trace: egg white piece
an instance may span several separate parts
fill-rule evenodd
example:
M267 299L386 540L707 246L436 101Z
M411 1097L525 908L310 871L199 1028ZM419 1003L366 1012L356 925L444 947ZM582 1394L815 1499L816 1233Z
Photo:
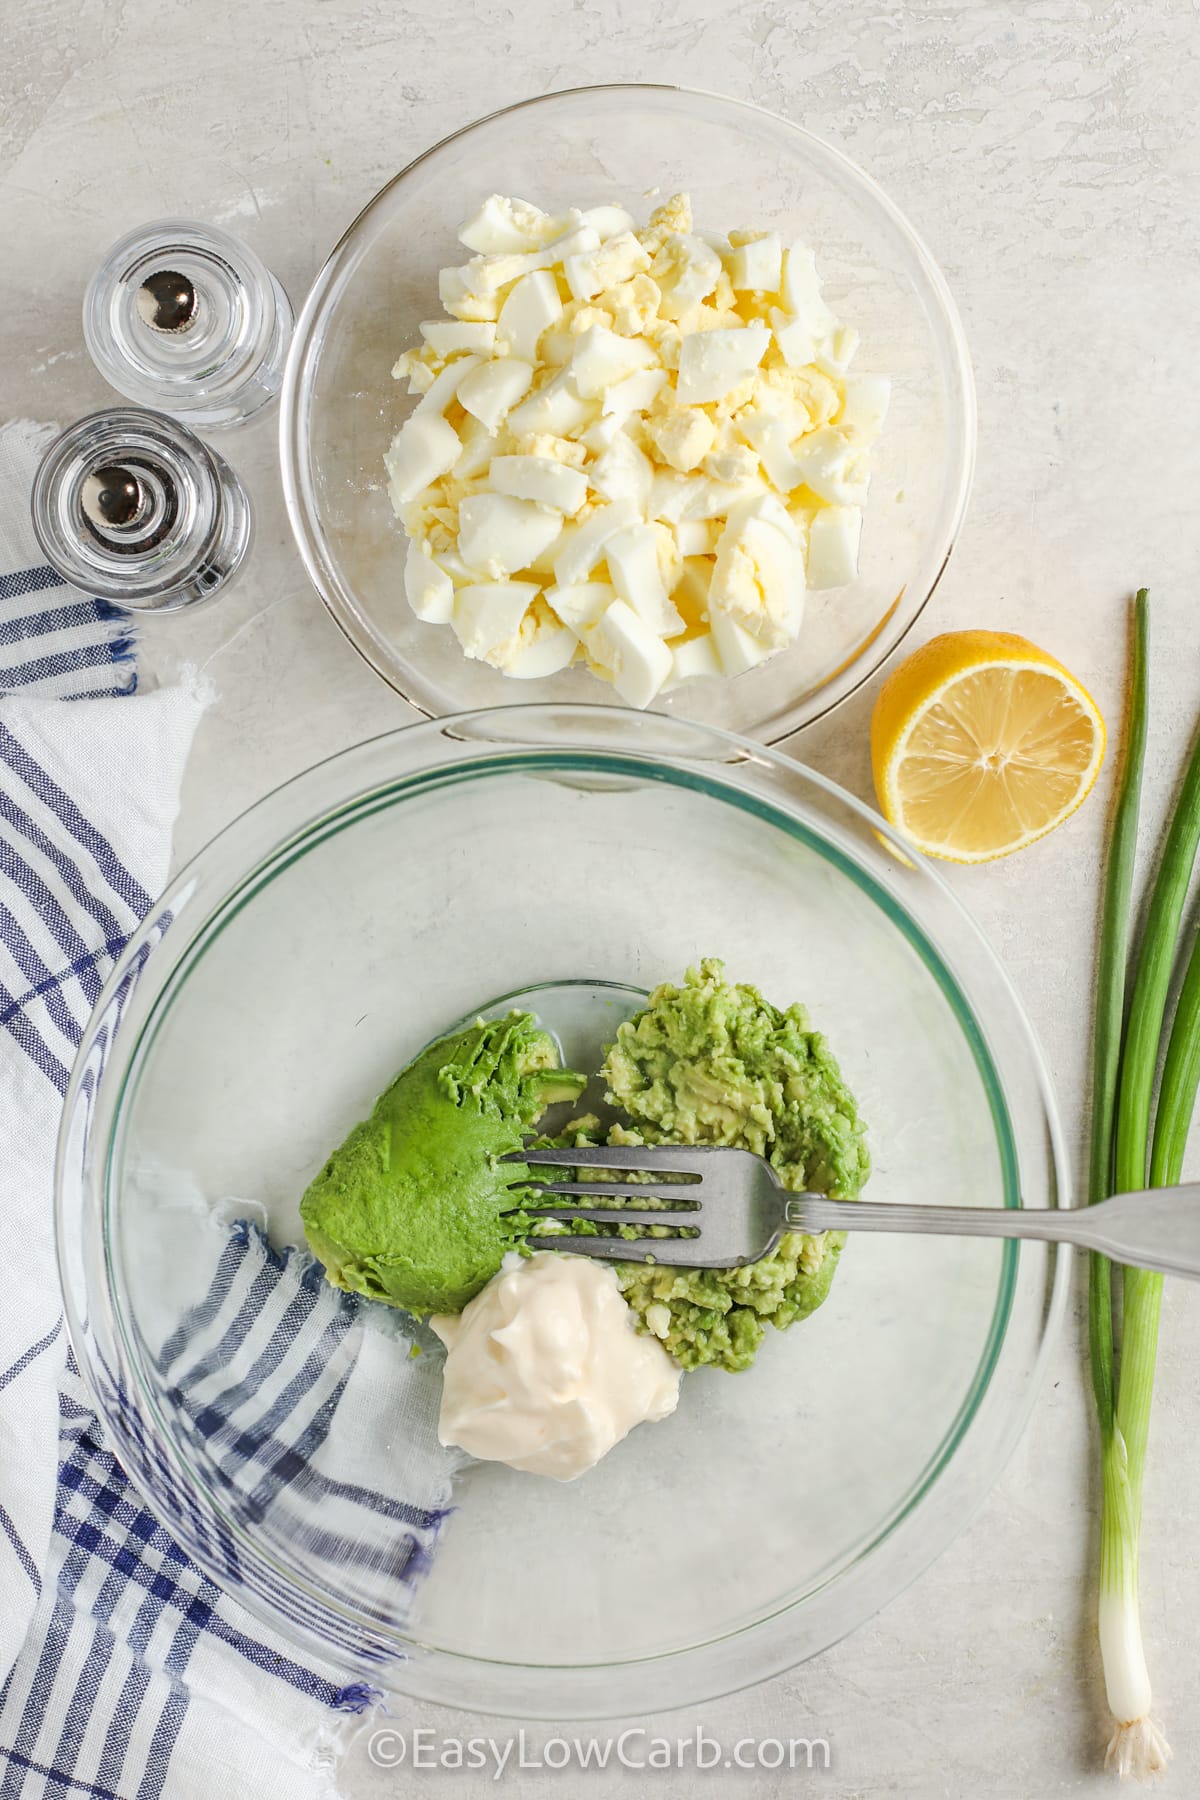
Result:
M781 283L783 247L779 234L773 232L732 249L727 260L731 284L736 291L750 291L769 294L777 293Z
M523 619L538 591L537 585L525 582L489 582L468 585L457 589L451 623L465 654L473 660L490 660L500 648L518 636Z
M613 586L605 581L586 581L566 586L556 585L545 589L544 598L561 622L580 638L585 638L588 631L596 624L618 597Z
M490 356L494 348L497 328L495 323L483 321L430 320L421 323L420 330L425 343L440 357L447 358L461 354L472 353L482 356Z
M776 406L771 396L763 405L745 410L738 419L737 430L757 453L767 476L777 489L787 494L803 480L803 471L792 449L793 443L802 436L805 420L796 407Z
M591 326L581 336L571 361L571 371L579 395L585 399L597 399L610 388L639 371L654 367L659 360L652 346L637 338L625 338L602 326Z
M773 309L770 315L774 341L788 367L798 369L814 364L820 345L820 340L814 334L808 322L802 318L796 318L778 309Z
M496 456L490 464L489 483L496 492L535 503L568 515L576 513L586 501L589 481L582 472L550 458L527 455Z
M584 223L596 231L602 243L615 236L633 229L635 221L632 216L621 206L614 204L596 206L586 210L581 215Z
M487 473L494 456L496 444L496 433L472 415L466 414L463 421L457 428L461 446L460 454L453 471L455 480L459 482L467 482Z
M476 574L467 565L456 549L432 551L432 561L450 577L455 587L472 584L476 579ZM410 542L420 542L414 539Z
M712 616L711 631L714 648L723 676L734 677L744 674L768 659L772 653L770 647L761 639L744 630L731 616L723 612L714 612Z
M657 535L652 525L640 523L625 528L608 538L604 546L604 554L616 592L660 639L671 638L684 630L684 621L669 599L659 564Z
M465 497L459 508L459 550L468 567L496 580L524 569L557 539L562 529L562 515L535 503L500 493L485 492Z
M669 373L662 367L647 367L615 382L604 391L602 398L602 412L606 418L610 416L623 424L632 414L646 411L653 403L660 391L668 384Z
M492 433L497 432L507 415L529 389L534 374L530 364L511 357L482 363L468 372L458 385L456 396L461 405Z
M461 321L495 321L498 310L498 303L494 295L477 287L475 274L469 265L445 268L439 272L439 297L445 310L453 317Z
M650 258L631 231L611 237L596 249L566 257L563 266L565 278L573 298L577 300L592 299L606 289L627 281L650 267Z
M784 256L781 291L784 309L791 316L802 320L816 340L822 340L833 330L837 322L823 298L813 249L799 240L792 244Z
M456 398L459 387L476 367L482 366L479 356L467 355L452 360L436 377L422 396L414 410L413 417L431 413L444 414L451 401Z
M713 292L722 272L721 257L712 246L695 234L677 234L668 238L650 266L650 273L660 285L662 296L660 310L664 318L679 320L688 316Z
M561 320L563 309L554 275L546 270L535 270L515 282L501 306L493 332L509 355L532 365L536 361L541 337Z
M681 518L673 527L676 545L680 555L685 558L709 554L715 551L719 533L716 520Z
M476 214L458 230L459 241L472 251L485 254L524 252L540 248L563 229L562 224L524 200L492 194L485 201Z
M869 482L868 467L860 452L840 431L830 427L825 427L812 433L793 448L802 483L829 505L862 506L866 501Z
M861 375L846 379L844 398L837 422L840 429L859 443L873 443L882 433L891 399L891 383L886 377Z
M579 641L575 633L555 619L540 619L530 632L529 627L531 615L526 615L517 644L499 663L503 673L515 679L530 680L544 679L559 672L571 663L578 651Z
M730 514L720 539L708 595L710 619L715 632L720 614L774 651L796 638L802 620L806 586L804 558L791 522L779 501L769 496L740 504Z
M588 657L606 671L620 694L631 706L641 709L649 705L669 676L672 668L672 654L663 641L625 601L617 599L587 635Z
M385 466L389 479L389 491L393 504L398 507L414 500L423 490L453 469L461 453L461 444L457 434L444 418L433 413L422 416L413 415L399 428L385 457Z
M855 506L832 505L821 509L814 515L809 528L807 559L807 577L809 588L824 589L847 585L856 578L863 517L861 509Z
M425 545L417 540L410 540L405 565L405 592L411 608L417 618L427 623L448 624L452 620L454 603L454 584L449 574L436 563Z
M595 491L610 501L625 500L635 506L641 516L645 516L654 480L654 465L628 434L620 430L609 445L597 458L588 471L587 481Z
M625 529L640 522L636 507L628 500L619 500L600 507L574 532L555 560L555 577L559 586L571 586L585 580L604 557L609 540Z
M722 400L735 386L754 374L767 351L771 334L766 326L759 324L736 328L725 328L696 333L684 338L680 354L676 391L680 400L688 405Z
M668 692L690 680L720 678L724 672L711 631L706 631L675 646L673 650L671 672L660 691Z
M513 409L508 421L510 430L517 435L540 433L569 437L593 419L598 409L595 403L581 396L571 369L563 369L547 383Z

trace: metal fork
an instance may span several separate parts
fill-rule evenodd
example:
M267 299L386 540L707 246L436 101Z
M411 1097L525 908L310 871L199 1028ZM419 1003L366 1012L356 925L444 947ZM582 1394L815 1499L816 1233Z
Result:
M521 1211L566 1226L583 1221L612 1226L665 1227L677 1235L637 1239L574 1234L571 1252L620 1262L647 1261L683 1267L735 1268L767 1257L787 1230L812 1234L834 1230L1031 1239L1066 1243L1102 1253L1116 1262L1200 1279L1200 1182L1119 1195L1083 1209L1035 1210L837 1201L816 1193L793 1193L783 1188L770 1165L753 1153L737 1149L665 1146L522 1150L504 1159L530 1166L613 1172L607 1179L534 1183L545 1199L596 1198L625 1204L606 1207L527 1205ZM533 1248L563 1250L563 1231L526 1239ZM669 1203L665 1208L639 1209L635 1203L651 1199ZM659 1178L621 1181L620 1175Z

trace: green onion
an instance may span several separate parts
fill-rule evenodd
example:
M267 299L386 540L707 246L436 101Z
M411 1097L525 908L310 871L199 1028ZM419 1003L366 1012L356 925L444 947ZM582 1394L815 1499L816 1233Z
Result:
M1094 1203L1111 1195L1116 1101L1125 1001L1128 924L1135 865L1146 735L1149 608L1147 590L1140 590L1135 601L1131 669L1131 691L1124 762L1110 844L1101 927L1095 1020L1089 1202ZM1111 1432L1114 1414L1114 1359L1111 1302L1112 1264L1095 1253L1090 1257L1089 1320L1093 1382L1102 1432L1106 1436Z
M1121 1047L1119 996L1123 974L1146 722L1147 603L1144 591L1138 594L1127 758L1109 862L1101 939L1090 1197L1178 1181L1200 1074L1200 952L1193 948L1169 1040L1153 1136L1150 1125L1154 1082L1182 917L1200 839L1200 739L1193 750L1155 879ZM1099 1628L1107 1694L1116 1725L1105 1760L1122 1774L1146 1775L1164 1767L1170 1752L1151 1715L1152 1696L1142 1641L1138 1603L1138 1559L1143 1489L1161 1302L1161 1277L1138 1269L1118 1272L1122 1301L1120 1365L1114 1363L1112 1317L1113 1269L1100 1258L1092 1258L1089 1312L1093 1378L1102 1437L1103 1485ZM1113 1074L1117 1065L1115 1120L1113 1114Z
M1116 1724L1105 1761L1120 1763L1127 1747L1130 1719L1147 1716L1151 1704L1150 1685L1142 1650L1137 1601L1137 1530L1132 1525L1127 1463L1117 1426L1112 1306L1113 1264L1093 1253L1089 1268L1089 1329L1093 1386L1101 1432L1103 1482L1099 1628L1107 1696ZM1093 1204L1113 1192L1114 1142L1126 988L1128 925L1135 864L1147 724L1148 599L1143 589L1135 602L1130 697L1125 754L1107 865L1097 975L1089 1199Z
M1174 1185L1180 1180L1186 1144L1200 1081L1200 934L1193 943L1165 1059L1156 1116L1150 1176L1151 1186Z

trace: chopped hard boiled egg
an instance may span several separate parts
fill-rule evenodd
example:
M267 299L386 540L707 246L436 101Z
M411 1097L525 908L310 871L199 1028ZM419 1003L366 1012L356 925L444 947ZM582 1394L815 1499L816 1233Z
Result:
M569 586L586 579L604 556L609 540L639 521L637 510L630 500L617 500L594 511L569 538L554 564L556 580L560 586Z
M627 527L608 538L603 549L615 591L661 639L669 639L683 632L686 624L669 599L660 567L657 534L652 524L638 524Z
M561 320L563 309L554 275L546 270L536 270L516 281L508 292L492 330L502 349L509 355L532 365L536 360L539 342L543 334Z
M798 635L805 598L805 570L801 548L784 508L772 495L739 503L730 513L719 542L708 595L710 618L721 613L773 651L782 647Z
M760 324L731 329L720 329L694 333L684 338L680 351L676 389L679 399L690 405L722 400L734 389L751 377L767 352L771 334L766 326Z
M491 660L502 647L519 638L522 622L539 592L536 584L525 582L489 582L463 586L456 591L451 623L466 655L472 659Z
M581 396L571 371L565 368L514 408L508 421L509 429L517 434L540 433L569 437L592 420L596 412L596 406Z
M890 383L886 378L877 376L861 376L847 379L844 384L844 396L837 423L843 432L860 442L872 442L881 434L890 401Z
M525 569L557 539L562 529L562 514L526 500L515 498L502 492L483 492L465 497L459 508L459 551L469 568L497 579Z
M476 365L459 384L456 397L461 406L492 433L497 432L505 417L528 390L532 381L533 369L529 363L513 358L506 358Z
M561 224L525 201L493 194L483 204L477 213L460 228L458 235L461 242L474 252L485 254L522 252L538 248L560 232Z
M405 591L412 610L419 619L429 623L448 624L452 619L454 607L454 584L450 575L435 562L427 547L418 540L410 540L405 571Z
M457 434L444 418L415 414L400 428L384 461L389 478L389 490L394 506L406 505L453 468L461 453L462 445Z
M550 587L545 592L546 601L560 621L582 639L590 628L596 624L617 598L616 591L609 582L597 581Z
M658 357L652 346L640 338L623 337L604 327L593 325L583 333L571 360L571 371L579 396L590 399L600 397L610 388L636 372L657 365Z
M436 356L446 359L459 354L472 353L490 356L494 350L497 326L490 322L462 322L450 320L434 320L421 323L420 330L426 343Z
M672 653L663 640L625 601L617 599L587 635L587 651L592 664L604 672L631 706L643 708L649 705L671 673Z
M713 614L711 632L714 649L722 674L732 677L745 673L767 659L773 652L762 639L751 634L742 627L726 612L718 611Z
M608 500L629 500L643 515L648 504L654 480L654 465L629 434L619 430L611 442L596 457L587 472L586 480L594 490Z
M530 501L569 514L577 513L587 500L588 482L583 472L552 458L528 455L506 455L493 458L490 467L490 485L499 493Z
M728 262L728 270L732 287L738 291L753 291L774 294L779 290L782 266L782 245L778 233L768 233L742 243L732 250Z
M733 230L728 236L696 226L685 194L668 199L643 228L615 201L553 215L524 200L491 194L458 232L470 260L438 275L443 316L422 322L420 345L401 354L393 371L417 402L384 458L390 499L410 539L403 584L412 613L424 623L451 625L465 654L518 679L542 679L579 660L636 708L686 681L742 675L794 641L801 628L807 594L855 580L872 445L883 429L891 392L886 377L846 373L859 341L823 300L813 249L769 231Z
M832 505L817 510L810 523L807 562L808 584L814 590L846 585L856 575L863 513L859 507Z
M682 641L673 650L672 669L661 691L669 691L689 680L720 677L724 671L717 651L715 639L710 631Z
M579 646L576 633L563 625L544 601L536 601L526 614L515 647L508 648L498 664L504 674L517 679L543 679L562 670L573 661Z

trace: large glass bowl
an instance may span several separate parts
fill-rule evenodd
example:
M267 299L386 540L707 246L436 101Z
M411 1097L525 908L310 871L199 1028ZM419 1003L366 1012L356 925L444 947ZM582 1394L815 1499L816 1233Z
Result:
M735 681L692 682L657 702L659 709L774 742L837 705L880 665L916 620L945 566L966 509L975 443L974 388L962 329L946 284L924 245L882 190L842 154L801 128L745 103L677 88L620 84L552 94L497 112L438 144L386 185L350 227L318 276L297 325L282 393L281 448L284 490L295 538L313 582L351 643L404 697L428 716L525 701L607 699L607 691L579 666L539 683L517 682L464 657L450 628L420 624L409 611L402 587L405 541L386 494L382 456L412 403L389 373L398 352L419 342L418 322L438 313L437 269L466 257L455 230L490 191L521 195L551 210L617 200L641 219L655 203L646 190L691 192L697 223L722 231L744 224L804 237L815 246L828 298L863 339L856 366L892 377L893 403L875 461L858 578L850 588L812 594L798 644Z
M115 1448L148 1500L198 1562L304 1645L391 1687L455 1705L547 1718L632 1713L692 1701L762 1678L828 1646L898 1592L942 1549L984 1495L1030 1409L1066 1264L1050 1247L952 1239L851 1237L828 1302L808 1321L768 1337L751 1372L690 1374L673 1418L636 1431L595 1470L570 1486L481 1464L466 1471L410 1611L393 1608L385 1576L403 1542L404 1522L381 1511L340 1556L306 1525L294 1469L265 1501L234 1484L156 1359L210 1243L212 1207L264 1209L278 1245L299 1240L297 1200L324 1158L400 1066L428 1041L495 997L542 986L557 1020L564 990L603 1007L653 985L711 954L782 1002L803 999L832 1044L869 1124L874 1199L1042 1207L1063 1203L1062 1153L1049 1081L1023 1011L995 957L943 882L863 806L780 754L690 723L606 708L525 706L413 726L338 755L278 790L227 829L179 876L125 952L84 1040L66 1103L59 1164L60 1253L72 1340ZM344 1480L403 1498L404 1432L365 1422ZM391 1310L364 1305L338 1348L337 1380L374 1356L384 1421L394 1369L374 1324ZM192 1325L210 1396L221 1388L230 1350L206 1316ZM291 1324L290 1367L332 1354L303 1312ZM248 1382L238 1425L256 1443L258 1396Z

